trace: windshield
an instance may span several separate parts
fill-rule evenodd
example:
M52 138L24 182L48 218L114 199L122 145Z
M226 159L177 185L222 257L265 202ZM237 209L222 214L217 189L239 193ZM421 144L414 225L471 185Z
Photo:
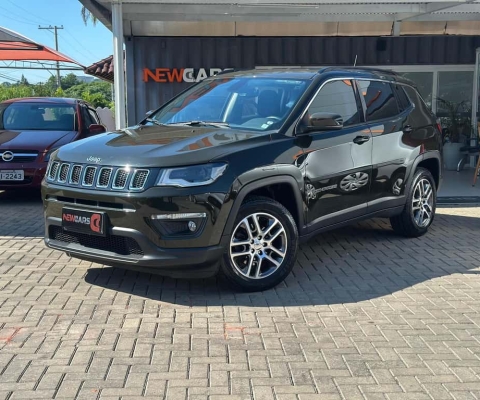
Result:
M13 130L37 130L60 131L69 131L76 130L75 123L75 107L72 105L57 104L31 103L23 102L19 103L0 104L0 129Z
M257 131L262 131L278 129L289 114L293 107L304 92L310 81L303 80L242 77L240 78L208 79L179 96L160 110L150 116L150 121L146 120L146 124L160 123L164 124L199 123L222 123L232 127Z

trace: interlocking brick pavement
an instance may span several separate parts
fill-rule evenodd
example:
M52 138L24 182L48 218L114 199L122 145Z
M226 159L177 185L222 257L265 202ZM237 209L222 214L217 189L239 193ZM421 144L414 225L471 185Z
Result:
M281 400L394 399L480 399L480 208L440 208L431 232L422 238L410 240L395 236L385 220L369 221L321 235L302 246L295 269L285 282L274 290L252 294L236 293L216 279L194 281L176 280L118 269L72 259L43 245L42 207L36 195L0 195L0 399L108 399L129 398L182 399L274 399Z

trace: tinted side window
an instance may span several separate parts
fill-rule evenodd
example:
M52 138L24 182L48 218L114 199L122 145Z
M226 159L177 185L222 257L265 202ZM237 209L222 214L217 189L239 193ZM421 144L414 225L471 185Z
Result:
M399 113L398 105L390 84L386 82L372 81L362 81L359 81L360 89L364 98L367 109L366 110L366 117L368 122L389 118L395 116Z
M400 112L402 112L407 109L410 105L410 102L402 86L403 85L393 85L394 90L397 96L397 99L399 104Z
M360 116L355 95L351 80L345 80L343 81L333 81L324 85L313 101L308 110L308 114L310 115L321 112L338 114L342 117L344 126L356 124L360 122Z
M430 110L425 103L417 91L413 88L409 86L405 86L405 90L409 98L414 105L414 109L411 114L412 122L415 126L419 127L428 125L432 123L432 115Z

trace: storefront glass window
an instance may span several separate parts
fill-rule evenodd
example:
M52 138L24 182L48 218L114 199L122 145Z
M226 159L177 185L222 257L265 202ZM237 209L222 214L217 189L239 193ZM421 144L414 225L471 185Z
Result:
M411 80L416 84L417 88L424 100L428 107L432 107L433 80L433 72L404 72L406 73L399 73L406 78Z
M453 141L463 141L471 135L471 106L473 90L473 71L453 71L451 72L439 72L438 83L437 116L441 118L443 127L448 129L452 136Z
M473 71L451 71L447 72L439 72L439 76L438 99L442 100L437 102L437 114L441 117L447 116L446 114L447 110L443 102L448 102L454 105L458 105L462 104L466 107L460 107L463 113L468 112L467 108L471 110L471 104L473 89Z

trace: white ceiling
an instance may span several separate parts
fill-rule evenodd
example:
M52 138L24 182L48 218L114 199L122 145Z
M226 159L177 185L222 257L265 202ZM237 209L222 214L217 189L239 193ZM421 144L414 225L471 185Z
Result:
M106 25L111 29L111 19L110 14L112 1L122 2L125 35L183 35L201 34L208 35L220 35L259 34L265 30L261 23L271 26L273 30L269 35L289 35L289 31L306 35L338 35L340 31L347 35L390 34L480 34L480 0L426 0L422 1L376 0L371 2L354 0L298 0L294 2L285 0L239 0L233 1L169 0L79 0L88 8Z

